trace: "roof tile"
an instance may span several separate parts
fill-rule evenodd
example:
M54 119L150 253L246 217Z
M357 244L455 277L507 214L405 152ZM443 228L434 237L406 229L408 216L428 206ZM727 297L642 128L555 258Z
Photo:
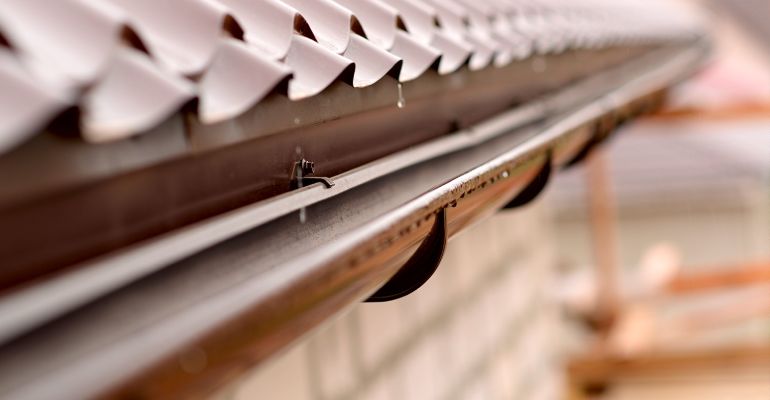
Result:
M343 55L355 63L354 87L362 87L372 85L381 79L387 74L393 71L397 79L400 74L402 64L401 59L395 55L380 48L369 41L358 35L352 35L350 43Z
M201 80L199 87L200 104L199 115L202 122L207 123L214 123L235 117L257 103L283 82L291 76L291 70L287 65L267 58L257 49L242 42L232 39L224 39L212 63Z
M227 28L228 9L224 5L213 0L108 0L127 13L130 23L135 26L153 56L166 66L183 75L192 76L202 73L211 63L223 33Z
M21 142L37 130L42 128L60 111L69 105L69 99L64 95L51 90L28 73L15 57L8 50L0 49L0 102L0 152L8 149Z
M350 60L331 51L314 41L305 37L295 35L285 61L294 73L294 78L289 84L289 97L294 100L305 98L318 94L340 77L347 69L353 65Z
M40 68L44 78L51 80L54 85L73 86L86 84L98 78L106 66L114 49L118 44L125 25L119 11L107 5L84 0L61 0L53 2L42 0L6 0L0 9L0 29L18 55L32 68Z
M82 105L84 112L82 117L83 133L86 139L97 142L124 138L147 130L158 124L180 108L185 103L195 97L194 86L183 78L156 67L150 59L144 54L132 49L124 48L116 53L107 72L82 99Z
M246 41L260 49L266 56L277 60L285 58L289 50L298 20L304 20L297 10L278 0L218 0L231 8L232 12L238 16L238 20L244 30L244 37Z
M384 49L389 49L393 47L398 29L397 27L398 11L394 8L382 2L375 0L334 0L339 4L347 8L352 11L362 25L367 38L376 45Z
M350 42L355 19L351 11L330 0L281 0L285 3L297 9L307 21L319 43L320 43L336 53L341 54L346 51Z
M0 104L13 104L0 111L9 116L0 123L0 151L39 131L62 110L73 105L81 108L81 129L84 139L98 141L118 139L145 131L177 112L182 105L198 98L198 117L202 123L213 123L240 115L288 80L288 98L295 100L317 95L338 79L356 87L369 86L389 74L403 82L416 79L433 66L444 75L465 66L477 71L491 65L502 66L535 53L556 53L571 48L594 48L618 44L635 44L688 37L701 31L697 18L664 0L458 0L162 0L6 0L0 8L0 34L10 44L0 59L0 81L6 89L0 92Z

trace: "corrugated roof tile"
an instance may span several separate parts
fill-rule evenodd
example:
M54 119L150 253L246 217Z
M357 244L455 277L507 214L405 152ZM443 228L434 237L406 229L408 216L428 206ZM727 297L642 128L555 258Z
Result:
M355 18L351 11L330 0L281 0L286 4L293 7L298 10L308 23L319 43L320 43L336 53L341 54L345 52L351 40L352 30L355 23Z
M398 11L394 8L377 0L334 0L339 4L347 8L352 11L360 22L368 39L378 46L384 49L389 49L393 47L398 29L397 26Z
M123 138L146 131L161 122L195 96L194 86L185 79L159 68L144 54L132 49L124 48L117 52L104 76L81 100L82 112L82 126L83 134L88 140L99 142Z
M293 71L294 77L289 84L289 98L296 100L309 97L318 94L340 77L342 77L344 72L354 65L350 60L331 51L314 41L305 37L295 35L285 61Z
M350 10L330 0L281 0L298 10L306 19L318 42L330 50L347 58L355 64L353 83L354 87L362 87L370 85L378 81L398 64L400 69L399 58L377 46L359 34L366 34L362 30L361 22L356 19Z
M438 50L441 54L441 59L438 70L440 74L448 74L454 72L467 63L471 56L473 48L470 44L462 39L452 37L441 31L436 31L430 44Z
M38 68L39 75L56 85L71 86L88 84L97 78L105 68L115 48L121 39L125 21L117 10L106 5L84 0L61 0L57 1L33 0L5 0L0 9L0 30L21 58L33 69Z
M251 107L288 80L287 96L294 101L315 95L340 79L356 87L369 86L389 73L403 82L416 79L433 66L444 75L465 66L478 71L492 64L498 67L535 53L557 53L572 47L593 48L621 43L630 44L684 37L699 31L697 19L670 2L655 0L629 0L622 2L607 0L161 0L6 0L0 8L0 34L11 47L3 52L0 101L9 102L15 97L23 107L6 107L2 112L10 115L0 123L0 150L36 132L66 107L77 106L81 111L81 129L86 140L105 141L140 133L169 117L190 100L198 99L198 117L205 124L235 117Z
M459 37L447 34L440 28L437 12L429 3L418 0L384 0L400 12L407 30L421 42L438 50L441 56L438 68L440 74L447 74L455 71L469 60L473 49L471 45Z
M0 98L0 153L23 141L30 135L41 129L61 111L70 105L70 99L62 93L57 93L30 75L10 51L0 47Z
M416 39L402 31L398 31L395 38L393 46L390 51L397 56L403 59L404 62L399 80L405 82L416 79L431 67L442 54L436 49L421 43Z
M297 10L278 0L218 0L227 6L238 16L238 20L244 30L244 39L264 52L266 56L277 60L285 58L289 51L297 25L301 24L304 20Z
M199 96L200 100L199 113L200 120L204 123L214 123L235 117L254 105L291 76L291 70L287 65L267 58L256 48L234 39L225 39L220 45L212 64L201 79L199 87Z
M355 63L354 86L359 87L369 86L375 83L392 71L397 79L400 74L402 63L400 58L391 53L381 49L361 36L353 35L351 41L343 55Z
M212 0L107 0L126 12L130 22L140 34L151 54L167 67L184 75L191 76L201 74L211 63L223 33L231 29L228 9L222 4Z
M441 54L439 50L421 42L412 35L399 29L399 17L398 10L390 5L377 0L334 0L348 8L356 14L364 32L373 44L388 51L402 60L400 71L398 79L403 82L415 79L421 75L434 64Z

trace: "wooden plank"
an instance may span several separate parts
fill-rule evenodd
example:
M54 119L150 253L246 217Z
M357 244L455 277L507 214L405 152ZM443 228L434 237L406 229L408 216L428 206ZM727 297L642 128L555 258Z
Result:
M594 256L596 264L598 296L596 315L596 319L600 329L608 328L621 306L621 300L618 285L618 250L616 226L617 217L612 193L608 162L602 149L597 149L589 157L587 161L587 173L589 214Z
M580 385L581 387L606 384L616 379L642 376L652 374L660 375L668 372L710 368L722 368L753 365L766 366L770 373L770 344L761 346L746 346L695 352L669 353L656 352L629 358L625 358L609 354L601 355L592 355L573 359L568 366L568 372L573 383Z
M700 293L703 292L733 288L737 288L750 285L770 284L770 261L762 261L740 265L726 266L716 268L707 268L713 272L682 275L675 278L667 285L666 290L667 294L679 295ZM686 268L689 270L703 270L703 268Z

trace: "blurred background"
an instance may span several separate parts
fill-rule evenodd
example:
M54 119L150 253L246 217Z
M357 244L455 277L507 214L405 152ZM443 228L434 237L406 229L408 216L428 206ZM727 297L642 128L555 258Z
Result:
M501 214L454 239L436 277L414 295L392 303L358 305L339 320L332 321L281 356L218 395L222 399L452 399L770 399L770 24L770 3L766 0L687 2L710 13L716 42L713 62L695 80L678 88L664 113L626 127L583 166L558 176L542 200L523 211Z
M733 1L689 2L710 12L716 45L713 62L694 80L678 88L666 112L628 127L581 169L559 175L547 199L553 213L560 275L563 279L560 293L567 315L567 331L573 341L566 352L567 388L563 397L609 399L770 399L770 28L761 17L770 15L770 1Z

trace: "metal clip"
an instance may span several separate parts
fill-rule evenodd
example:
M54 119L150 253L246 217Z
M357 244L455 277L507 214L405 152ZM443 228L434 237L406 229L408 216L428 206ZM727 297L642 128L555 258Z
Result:
M317 183L322 183L328 188L334 187L335 183L330 178L324 177L307 176L312 174L315 172L314 163L304 158L294 163L291 175L292 177L292 188L297 189Z

